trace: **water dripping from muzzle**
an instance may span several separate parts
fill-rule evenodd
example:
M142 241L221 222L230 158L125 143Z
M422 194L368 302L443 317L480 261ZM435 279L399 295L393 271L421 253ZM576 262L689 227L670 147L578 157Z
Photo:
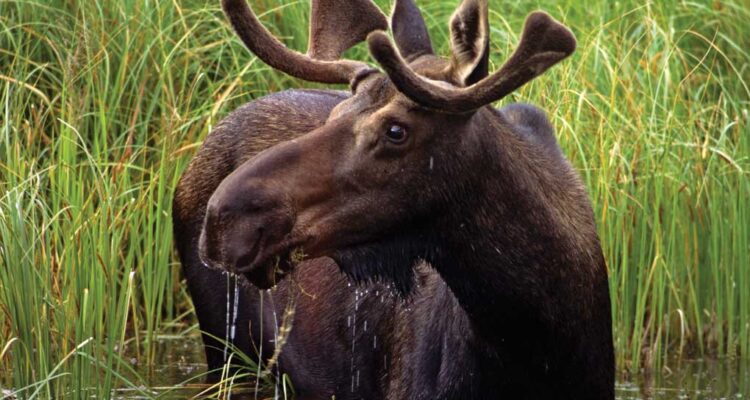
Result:
M274 326L274 355L279 351L278 346L280 346L279 339L279 327L276 309L271 291L270 289L266 291L269 296L269 300L273 316ZM279 387L282 383L280 379L280 364L277 358L274 366L272 366L275 379L275 385L274 400L279 400L280 398Z
M225 342L223 352L223 359L226 364L228 361L228 350L230 346L234 346L239 300L239 287L236 276L228 273L224 273L226 277L226 297L227 301L226 306L226 315Z

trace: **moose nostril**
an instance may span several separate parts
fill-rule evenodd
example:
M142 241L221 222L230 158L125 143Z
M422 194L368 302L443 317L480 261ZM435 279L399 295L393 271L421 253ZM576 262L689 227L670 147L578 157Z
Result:
M245 213L256 213L275 208L279 202L278 196L274 196L267 188L253 187L251 189L247 189L242 196L241 207L236 207Z
M232 184L236 182L229 181L225 181L219 189L215 192L208 205L208 213L223 220L230 220L238 215L242 215L258 213L273 208L277 205L279 200L270 189L254 182L252 183Z
M249 213L255 213L260 212L264 208L262 204L259 202L250 200L245 204L244 208L244 212Z
M236 272L245 272L250 268L252 268L252 263L258 255L264 238L264 231L263 227L260 227L255 230L255 235L249 237L249 240L242 245L235 249L239 253L233 261L233 267L236 268Z

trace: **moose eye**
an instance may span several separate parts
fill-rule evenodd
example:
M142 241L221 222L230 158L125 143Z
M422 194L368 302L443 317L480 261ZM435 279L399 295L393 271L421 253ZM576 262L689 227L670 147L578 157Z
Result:
M395 144L400 144L406 141L408 135L406 129L398 125L392 125L387 129L386 134L387 139L391 142Z

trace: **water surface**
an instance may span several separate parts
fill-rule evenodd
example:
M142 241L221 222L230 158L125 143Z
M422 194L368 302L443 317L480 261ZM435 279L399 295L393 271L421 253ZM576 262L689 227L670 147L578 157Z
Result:
M659 373L653 373L649 376L638 376L631 380L623 380L617 383L616 392L616 400L717 400L750 399L750 361L687 360L670 366ZM131 360L139 374L148 381L149 386L147 390L153 395L157 395L162 398L183 398L197 394L205 388L198 385L201 381L200 376L206 369L200 337L195 336L184 338L163 340L158 345L155 365L151 368L146 365L140 365L135 359ZM120 390L117 397L126 398L143 397L133 390ZM273 393L267 391L258 399L272 398Z

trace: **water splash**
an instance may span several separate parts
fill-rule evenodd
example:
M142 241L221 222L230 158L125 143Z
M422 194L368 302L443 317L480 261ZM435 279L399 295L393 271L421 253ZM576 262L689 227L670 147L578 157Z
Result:
M233 303L232 320L230 334L230 340L233 344L236 336L237 319L238 317L239 295L239 287L236 277L233 280L234 292Z
M351 358L350 362L351 384L351 392L354 393L356 388L355 387L355 371L357 371L355 361L356 334L356 319L358 307L359 297L359 290L355 288L354 295L354 309L353 314L351 317L351 326L352 330L351 337Z
M230 352L230 348L234 348L234 343L236 335L237 318L239 302L239 286L237 281L237 277L224 271L226 279L226 303L225 336L223 351L224 373L228 373L232 358L234 354ZM229 393L227 398L231 398L231 393Z
M230 322L232 318L231 314L232 308L228 305L231 301L231 297L229 297L229 291L230 283L232 279L230 275L226 272L222 272L222 273L226 279L227 295L227 303L226 307L227 309L226 316L224 319L224 323L226 324L224 328L224 354L223 358L225 365L227 361L227 352L229 348L229 336Z
M277 314L275 305L272 294L272 291L269 289L266 291L269 297L269 301L271 308L273 317L274 329L274 336L273 341L275 349L274 354L277 351L279 346L281 346L279 338L279 326ZM276 384L275 383L274 400L280 399L279 387L280 385L280 364L278 358L276 358L275 365L271 366L274 370L273 372Z
M263 367L263 359L261 355L263 354L263 344L264 340L263 335L264 329L263 325L264 305L264 293L262 290L258 290L259 296L259 315L262 315L259 319L259 328L260 336L259 341L258 360L256 376L259 377L262 375ZM259 386L261 379L255 379L254 400L258 400Z

